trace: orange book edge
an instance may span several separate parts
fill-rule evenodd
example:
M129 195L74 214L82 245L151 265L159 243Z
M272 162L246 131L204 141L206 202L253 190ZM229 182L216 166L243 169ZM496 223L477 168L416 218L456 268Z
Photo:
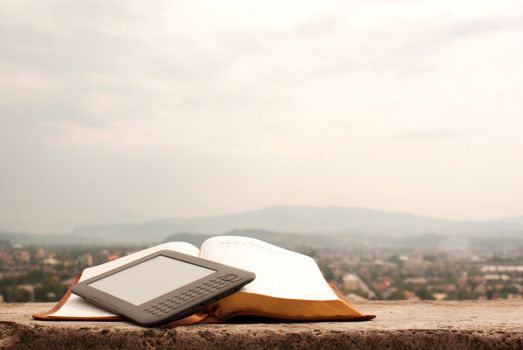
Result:
M373 319L376 315L365 315L356 309L333 284L328 284L339 298L334 300L312 300L286 299L251 293L238 292L217 302L214 308L213 314L221 322L239 316L252 316L274 320L291 321L360 321Z

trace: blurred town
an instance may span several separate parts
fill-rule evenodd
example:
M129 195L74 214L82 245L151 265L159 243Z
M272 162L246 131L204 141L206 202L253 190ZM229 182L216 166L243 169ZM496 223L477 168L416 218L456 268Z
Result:
M497 249L482 248L470 253L454 252L417 248L350 248L337 247L321 249L302 248L298 250L315 258L326 279L334 284L353 301L365 299L380 300L458 300L481 299L523 299L523 251L521 247ZM26 245L0 240L0 301L5 303L12 302L46 302L58 300L74 282L76 277L84 268L106 262L144 248L145 246L97 248L90 247L46 246Z

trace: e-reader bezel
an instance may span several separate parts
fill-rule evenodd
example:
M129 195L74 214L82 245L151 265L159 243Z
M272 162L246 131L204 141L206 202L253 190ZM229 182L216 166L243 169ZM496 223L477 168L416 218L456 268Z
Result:
M105 309L128 318L144 326L156 326L186 317L197 312L206 306L237 291L256 277L254 273L230 266L169 250L161 250L118 267L76 284L71 288L72 292ZM205 268L216 271L195 281L138 305L136 305L89 285L92 283L159 256L163 256ZM159 304L164 311L157 312ZM159 271L167 275L168 271ZM173 305L176 301L180 301L177 305Z

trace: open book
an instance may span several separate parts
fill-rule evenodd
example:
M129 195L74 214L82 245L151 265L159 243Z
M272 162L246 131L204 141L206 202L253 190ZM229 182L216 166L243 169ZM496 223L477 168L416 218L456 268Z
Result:
M335 287L328 285L316 263L311 257L278 247L253 238L234 236L217 236L208 239L203 243L200 249L190 244L182 242L173 242L161 244L103 264L85 269L78 280L81 281L117 267L154 252L166 249L188 254L256 273L256 279L245 286L238 292L219 301L200 314L192 316L177 324L187 324L199 322L222 322L235 316L251 316L284 320L308 321L321 320L367 320L375 317L371 315L365 315L356 310ZM44 320L116 320L122 317L104 310L69 292L48 312L33 315L34 318Z

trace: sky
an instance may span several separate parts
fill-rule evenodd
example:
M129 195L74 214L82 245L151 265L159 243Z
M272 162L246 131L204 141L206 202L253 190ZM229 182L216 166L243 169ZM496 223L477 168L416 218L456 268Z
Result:
M117 1L99 0L53 1L0 0L0 229L37 232L63 232L82 225L142 221L157 218L217 215L279 205L363 207L446 218L488 220L523 214L523 1L366 0L350 1Z

